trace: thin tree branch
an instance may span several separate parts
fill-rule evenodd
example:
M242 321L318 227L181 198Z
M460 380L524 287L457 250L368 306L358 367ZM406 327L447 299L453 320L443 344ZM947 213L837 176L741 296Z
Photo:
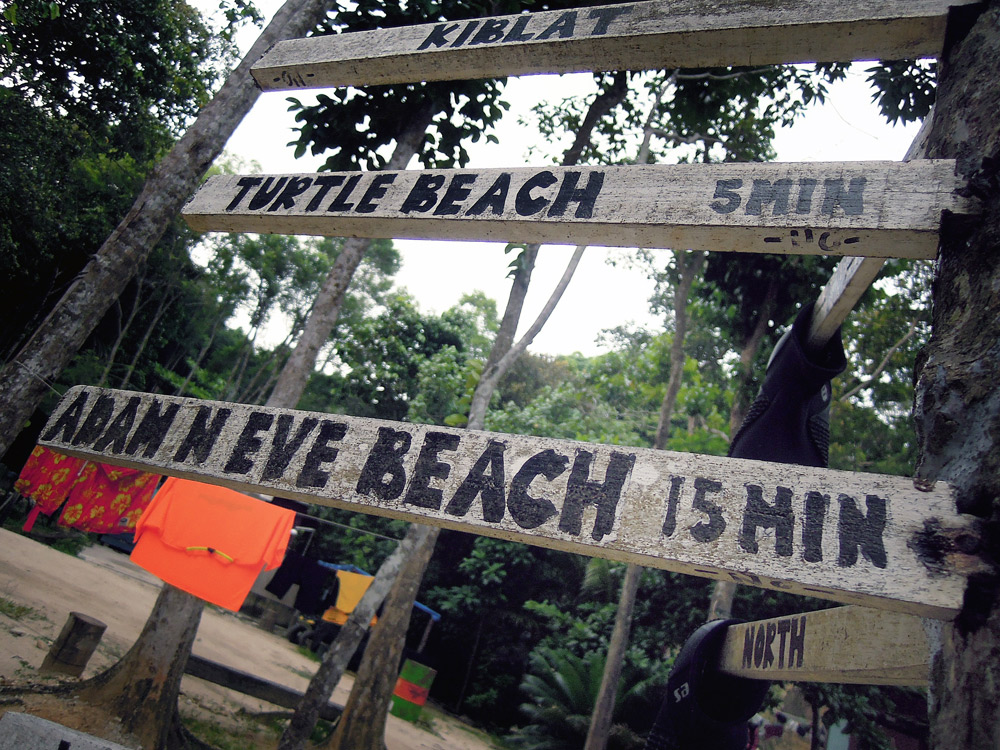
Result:
M875 382L888 365L891 358L906 342L916 334L918 322L915 318L910 324L908 331L890 347L886 354L871 375L857 384L856 386L840 396L839 400L846 403L849 398L870 385Z

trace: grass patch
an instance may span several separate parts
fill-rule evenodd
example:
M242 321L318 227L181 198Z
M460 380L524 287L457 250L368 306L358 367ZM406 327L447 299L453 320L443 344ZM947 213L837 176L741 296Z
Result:
M321 662L321 657L317 654L307 647L302 645L298 645L296 649L298 653L304 656L310 660L318 663Z
M0 613L12 619L17 620L28 618L34 619L41 616L32 608L25 605L18 604L4 597L0 597Z

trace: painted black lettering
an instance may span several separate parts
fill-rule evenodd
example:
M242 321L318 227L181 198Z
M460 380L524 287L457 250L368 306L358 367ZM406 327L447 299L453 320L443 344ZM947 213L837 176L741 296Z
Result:
M413 471L413 475L403 503L436 510L440 510L443 494L442 490L429 485L432 479L446 479L449 475L452 467L448 463L438 460L438 454L442 451L456 451L460 442L460 436L453 434L427 431Z
M569 11L564 13L538 36L539 40L547 39L557 34L562 38L567 38L572 37L575 31L575 26L578 14L574 11Z
M182 463L187 460L189 455L193 450L197 463L204 463L208 458L220 433L231 414L231 409L225 408L219 409L209 425L208 419L212 416L213 409L209 406L202 406L198 409L186 436L174 456L174 461Z
M531 19L531 16L523 15L518 17L511 29L504 39L505 43L528 41L535 36L531 33L525 34L524 31Z
M478 26L479 22L478 20L472 20L466 24L462 31L452 44L450 45L453 49L462 46L469 38Z
M421 212L429 211L437 201L437 192L445 182L445 176L425 173L421 173L416 180L412 188L401 206L401 213L408 214L414 211Z
M824 215L833 216L838 208L842 209L845 215L861 215L864 211L863 195L866 182L866 177L854 177L850 181L848 191L844 191L844 182L842 178L824 179L825 194L822 209Z
M352 175L343 186L335 199L327 208L327 212L348 211L354 207L353 203L347 201L347 199L356 187L361 178L361 175Z
M570 203L577 203L576 218L592 218L594 206L603 185L604 176L602 172L592 171L584 188L580 189L576 188L581 172L566 172L558 193L548 212L548 216L563 216Z
M761 216L764 205L773 204L772 215L783 215L788 213L790 192L792 183L791 179L779 179L772 184L769 180L754 179L750 196L747 201L745 211L747 215Z
M809 214L812 209L812 198L818 181L811 178L800 178L798 183L799 187L799 192L796 205L796 213L802 215ZM812 238L807 238L810 242Z
M772 648L777 632L776 624L768 622L766 626L765 651L763 661L763 668L767 669L774 663L775 659Z
M120 454L125 448L127 437L134 424L141 398L137 395L128 399L125 405L114 418L101 437L94 443L93 450L103 452L110 447L111 452Z
M863 556L876 567L886 569L887 561L883 540L886 518L886 500L874 495L866 495L867 514L863 514L859 509L855 500L849 496L841 494L838 498L840 513L838 526L839 544L838 566L847 567L856 565L859 547Z
M292 209L295 204L294 199L303 193L311 186L313 182L311 177L291 178L285 188L274 202L269 206L268 211L276 211L281 208Z
M719 505L708 500L705 495L710 492L720 492L722 488L722 482L701 477L696 477L694 482L695 488L695 496L691 506L709 516L707 522L702 521L694 525L689 529L693 538L702 543L712 542L719 538L726 528L726 523Z
M390 500L398 498L402 493L405 486L406 477L402 459L410 448L412 438L409 433L380 426L376 440L371 450L359 478L356 490L361 495L373 495L382 500Z
M747 585L760 586L762 582L760 577L754 574L737 572L735 571L728 571L727 574L734 582Z
M160 409L161 401L153 399L128 444L125 453L134 456L141 446L143 450L143 457L148 458L153 457L159 448L171 426L180 407L179 403L168 404L161 414Z
M531 529L537 527L555 515L558 511L552 502L545 498L538 498L527 493L532 481L540 475L551 481L566 471L569 457L557 453L551 449L547 449L529 458L513 478L507 502L507 506L514 521L522 528Z
M802 534L803 550L803 559L808 562L821 562L823 558L822 551L823 532L826 514L830 500L829 496L812 490L806 493L804 512L805 516Z
M276 180L272 177L267 177L251 199L249 205L249 210L258 210L264 208L276 198L289 178L281 177Z
M236 196L225 209L227 211L235 210L253 187L259 186L264 179L261 177L242 177L237 183L240 189Z
M346 436L348 429L346 424L327 420L323 420L316 438L307 454L301 470L296 480L296 486L300 488L323 488L329 480L329 472L324 469L325 465L334 462L339 452L339 447L330 445L331 442L339 442Z
M86 391L80 393L68 407L62 412L53 426L42 436L43 440L50 441L55 440L63 442L69 442L75 432L89 397ZM62 433L61 437L57 439L58 433Z
M320 188L307 205L305 210L308 212L313 212L319 209L330 189L340 185L344 182L344 176L340 175L322 175L315 178L314 184Z
M804 615L798 618L798 627L796 627L796 618L791 618L790 627L790 633L788 655L788 667L802 667L804 651L804 646L806 626L806 616Z
M530 191L535 188L547 188L559 180L551 171L542 171L529 178L518 191L515 200L515 209L518 215L525 216L530 216L543 210L550 202L547 198L531 196Z
M672 536L676 529L676 519L679 502L680 494L685 482L685 477L681 476L671 476L670 482L671 484L667 500L667 509L661 532L663 536L668 537Z
M765 643L765 628L762 624L757 626L754 648L754 667L761 668L764 659Z
M417 49L422 50L432 47L439 48L449 43L448 35L458 29L461 24L453 23L438 23L434 27Z
M111 419L114 410L115 402L114 397L108 394L101 394L93 405L83 424L71 441L72 445L78 446L94 442L102 433Z
M790 556L792 552L794 525L794 516L791 505L792 490L778 486L773 506L764 500L762 487L746 483L747 502L744 510L742 526L739 535L739 544L744 551L754 553L759 551L756 535L756 528L775 529L775 551L780 556Z
M578 536L581 532L583 510L586 505L593 505L598 508L591 537L598 541L612 530L623 485L635 462L636 455L615 452L611 454L603 482L591 481L589 477L594 454L585 450L577 450L566 493L559 524L559 530Z
M633 6L619 6L617 7L607 7L591 10L588 14L588 19L596 19L597 22L591 32L591 36L598 36L605 35L608 31L610 25L621 16L631 14L633 10Z
M751 668L753 663L754 637L755 626L751 624L745 629L743 654L741 664L743 668Z
M491 523L498 523L503 520L505 509L505 477L504 452L507 446L499 441L491 440L445 508L445 512L450 515L462 517L466 514L476 498L481 495L484 520Z
M387 186L391 184L396 178L396 174L379 174L374 178L358 204L355 211L359 213L371 213L375 211L377 207L377 201L384 197L387 191Z
M785 653L786 639L791 627L791 620L787 619L780 619L777 625L777 632L779 637L778 660L778 668L783 669L785 665Z
M453 177L440 203L433 215L457 215L460 211L459 203L468 198L471 192L471 186L479 176L475 174L460 174Z
M498 41L502 39L508 23L507 19L485 19L480 29L469 43L470 45L490 43Z
M255 464L250 455L259 451L263 444L263 439L259 433L269 430L274 420L274 414L266 412L252 412L249 417L223 469L227 473L248 474Z
M293 437L289 438L290 431L294 418L291 414L279 414L277 421L270 451L262 475L262 480L268 480L281 479L291 460L318 423L318 419L310 417L303 419Z
M713 196L715 200L709 205L713 210L720 214L728 214L733 212L738 209L742 202L741 196L735 191L741 188L743 184L742 179L722 179L717 181L715 192Z
M495 215L502 215L505 205L510 186L511 177L509 173L501 173L487 191L483 194L465 214L469 216L479 216L488 209Z

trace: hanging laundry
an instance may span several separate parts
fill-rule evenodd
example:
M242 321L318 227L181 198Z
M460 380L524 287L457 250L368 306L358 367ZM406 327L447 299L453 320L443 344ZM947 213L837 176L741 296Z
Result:
M344 625L367 590L375 579L371 576L338 569L336 575L339 582L339 587L335 604L326 610L322 619L340 625ZM372 624L378 619L373 617Z
M15 484L16 490L36 503L25 526L28 531L40 512L50 516L65 502L57 523L93 533L118 533L132 530L151 499L160 476L142 471L86 461L59 453L36 445Z
M272 579L264 588L281 599L293 584L298 584L299 587L293 607L302 614L311 615L322 613L336 597L338 582L334 570L321 566L318 561L294 553L289 553Z
M235 611L239 609L261 571L278 567L284 558L296 513L225 488L171 477L163 485L136 526L136 546L131 555L132 561L167 582L204 600Z

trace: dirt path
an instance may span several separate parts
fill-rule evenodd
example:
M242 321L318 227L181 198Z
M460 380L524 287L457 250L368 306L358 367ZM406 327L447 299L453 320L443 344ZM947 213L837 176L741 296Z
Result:
M89 548L77 559L9 531L0 530L0 598L14 605L30 608L30 613L15 612L17 618L0 611L0 680L11 682L37 680L35 672L71 611L81 612L105 622L109 626L83 677L89 677L116 661L134 642L151 610L160 586L159 580L129 562L126 556L103 547ZM317 665L279 635L267 633L232 614L208 605L204 612L194 648L196 654L303 692ZM386 739L388 750L491 750L491 745L467 727L449 719L434 719L434 735L389 715ZM182 712L206 714L217 720L240 722L240 711L274 711L283 709L186 675L182 684ZM332 697L335 703L345 703L354 680L345 675Z

